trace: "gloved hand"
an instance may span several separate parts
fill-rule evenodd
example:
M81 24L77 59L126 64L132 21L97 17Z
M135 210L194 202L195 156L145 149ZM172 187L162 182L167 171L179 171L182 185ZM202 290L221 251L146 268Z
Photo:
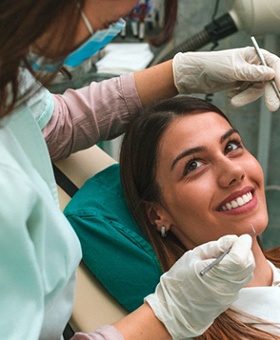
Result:
M159 320L161 320L169 332L173 339L183 339L187 337L194 337L200 335L211 325L215 318L228 308L237 298L239 290L253 279L254 259L251 250L252 238L248 235L243 235L239 237L233 235L229 235L221 238L217 241L210 242L185 253L173 266L169 271L163 274L154 294L148 296L144 299L150 306ZM228 255L226 255L222 261L203 276L199 272L230 247L232 247Z
M180 93L190 94L193 93L213 93L226 90L232 90L229 94L232 105L239 107L247 104L257 99L265 93L265 99L267 107L271 111L275 111L279 108L280 102L268 81L274 78L278 88L280 88L280 59L276 55L272 54L265 50L261 49L268 66L261 66L260 60L253 47L247 47L245 48L207 52L194 52L180 53L176 54L173 60L173 73L175 86Z

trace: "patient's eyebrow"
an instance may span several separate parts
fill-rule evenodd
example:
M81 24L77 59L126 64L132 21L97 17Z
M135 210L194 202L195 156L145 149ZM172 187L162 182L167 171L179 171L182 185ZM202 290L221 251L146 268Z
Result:
M206 150L206 148L204 147L194 147L196 148L192 148L184 151L178 155L172 163L171 167L171 171L172 171L177 162L181 160L181 159L194 153L196 153L201 152Z
M194 153L196 153L201 152L206 150L206 147L204 146L198 146L184 151L177 156L172 163L171 168L170 170L172 171L177 162L181 160L181 159ZM221 144L228 138L233 134L239 132L235 129L230 129L230 130L225 133L225 134L221 136L220 140L220 144Z
M230 130L225 133L225 134L221 136L220 141L220 143L222 143L233 134L236 133L240 134L239 133L238 130L234 129L230 129Z

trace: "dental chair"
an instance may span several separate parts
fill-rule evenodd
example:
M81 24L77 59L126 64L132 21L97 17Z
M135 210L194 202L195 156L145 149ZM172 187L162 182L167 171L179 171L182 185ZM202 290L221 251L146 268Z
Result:
M73 332L90 332L101 326L112 323L125 316L128 312L116 299L109 294L101 284L88 269L82 261L78 269L77 284L73 312L69 324ZM73 154L67 159L58 161L54 165L68 177L73 182L76 187L80 188L89 177L90 179L94 174L117 162L97 146L94 146L90 148ZM61 210L64 210L71 198L59 185L58 190Z

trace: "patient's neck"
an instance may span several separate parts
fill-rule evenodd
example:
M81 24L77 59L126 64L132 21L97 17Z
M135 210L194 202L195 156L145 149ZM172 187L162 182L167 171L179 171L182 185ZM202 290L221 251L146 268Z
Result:
M254 272L254 279L245 287L271 286L270 285L272 284L273 276L272 270L265 257L258 243L256 238L253 238L253 241L252 250L255 260L256 266Z

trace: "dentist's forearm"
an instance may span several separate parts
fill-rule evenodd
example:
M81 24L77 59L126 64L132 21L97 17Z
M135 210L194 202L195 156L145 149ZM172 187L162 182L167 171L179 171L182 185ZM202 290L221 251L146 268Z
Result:
M172 67L172 59L163 63L141 71L135 73L134 75L136 87L139 96L144 107L152 103L165 98L169 98L179 94L174 84L173 74Z
M121 333L125 340L155 340L153 339L170 340L171 337L164 325L157 318L152 310L147 303L145 303L133 312L125 317L114 324L115 328Z

